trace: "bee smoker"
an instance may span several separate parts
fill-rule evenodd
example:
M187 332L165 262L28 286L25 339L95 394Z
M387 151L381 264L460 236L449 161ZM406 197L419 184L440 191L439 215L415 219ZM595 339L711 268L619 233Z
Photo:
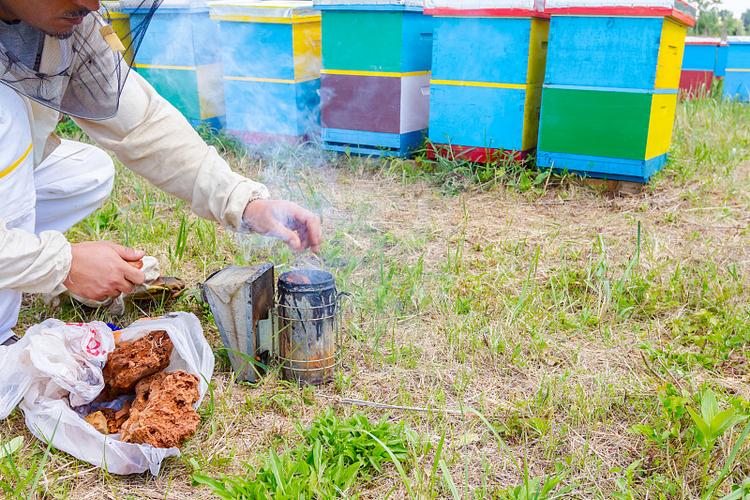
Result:
M333 275L325 271L312 269L303 269L286 272L279 277L277 289L272 263L254 267L231 266L211 275L201 287L205 301L209 304L234 371L241 380L257 382L273 363L279 363L283 379L307 385L320 385L331 381L340 359L340 294L336 288Z

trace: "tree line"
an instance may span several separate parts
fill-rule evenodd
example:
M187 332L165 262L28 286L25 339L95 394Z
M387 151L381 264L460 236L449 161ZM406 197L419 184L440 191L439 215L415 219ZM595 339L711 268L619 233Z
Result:
M750 35L750 9L748 9L738 18L734 16L733 12L725 9L720 9L718 6L720 0L698 0L699 15L696 24L690 31L691 35L722 37L726 36L743 35Z

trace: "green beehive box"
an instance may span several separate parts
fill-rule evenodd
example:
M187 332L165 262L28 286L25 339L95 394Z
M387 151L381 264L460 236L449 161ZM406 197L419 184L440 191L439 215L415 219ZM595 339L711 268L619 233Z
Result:
M407 2L401 7L390 2L379 5L377 1L347 2L339 0L315 0L315 6L323 12L322 23L323 67L330 70L343 71L366 72L406 73L429 70L431 66L432 31L431 19L423 15L422 2Z

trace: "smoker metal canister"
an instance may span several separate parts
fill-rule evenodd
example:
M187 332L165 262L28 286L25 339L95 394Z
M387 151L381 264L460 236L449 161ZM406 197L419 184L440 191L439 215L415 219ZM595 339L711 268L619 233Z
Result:
M337 310L339 294L336 289L333 276L328 272L316 270L296 270L282 274L278 281L278 300L277 304L279 353L284 379L308 385L319 385L332 381L337 359L338 325Z

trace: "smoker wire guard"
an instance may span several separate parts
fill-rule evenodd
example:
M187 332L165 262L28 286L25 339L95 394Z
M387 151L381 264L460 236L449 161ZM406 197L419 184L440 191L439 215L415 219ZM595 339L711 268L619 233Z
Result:
M343 344L341 331L342 299L351 298L351 293L337 291L334 304L310 307L299 307L279 304L277 294L271 313L273 318L272 331L274 358L280 361L280 369L295 373L307 373L323 371L331 369L336 370L343 360ZM335 347L333 356L311 360L305 360L289 358L285 358L280 355L279 345L280 337L284 334L279 327L279 319L287 322L286 328L290 327L293 322L302 323L303 320L284 317L279 314L279 307L302 312L307 311L313 312L317 310L334 306L334 314L317 318L311 321L324 321L333 318L334 341ZM289 366L292 363L306 365L330 361L331 364L315 368L301 368Z

